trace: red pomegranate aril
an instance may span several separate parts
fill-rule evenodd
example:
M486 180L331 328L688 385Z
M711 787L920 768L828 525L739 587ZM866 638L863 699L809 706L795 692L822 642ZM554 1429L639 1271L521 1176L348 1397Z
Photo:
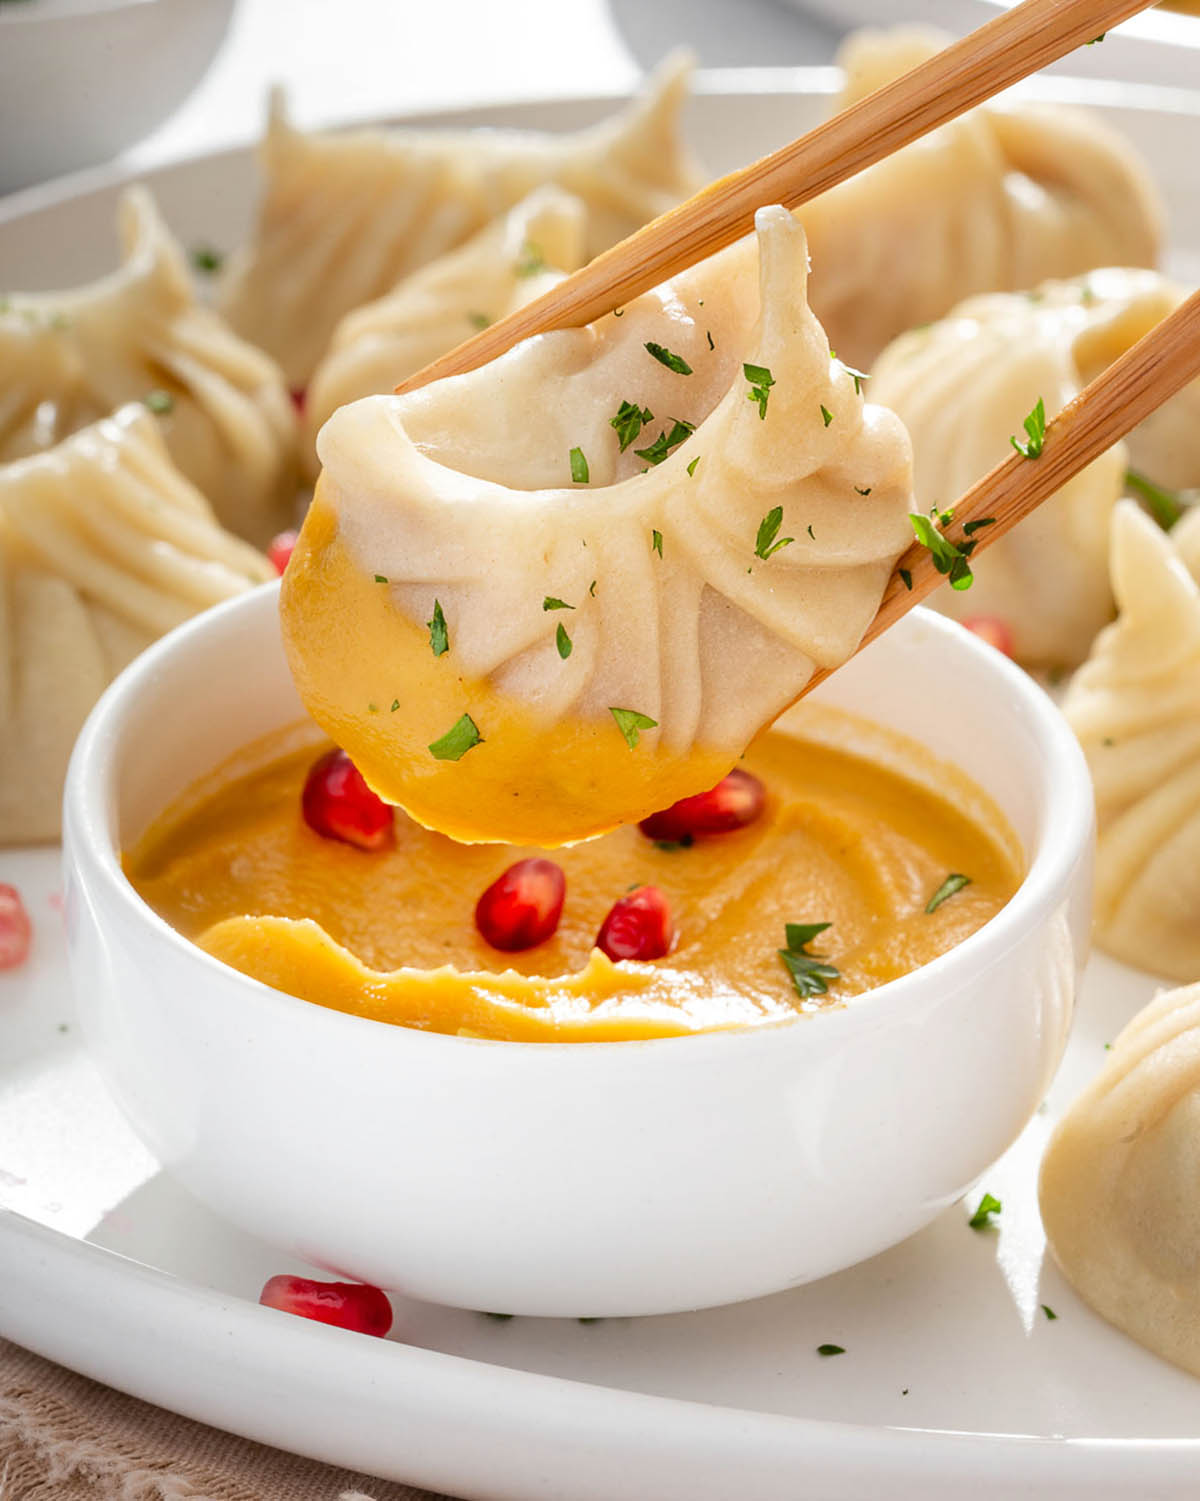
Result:
M1011 658L1014 656L1014 643L1012 630L1003 618L991 616L970 617L962 621L963 626L1003 654Z
M377 851L391 846L394 839L394 809L371 790L360 772L344 751L335 749L320 757L309 770L302 796L302 810L305 821L312 830L323 837L339 840L365 851Z
M31 922L19 893L12 885L0 884L0 970L16 968L26 960L30 951L32 936Z
M265 1283L259 1298L260 1304L319 1322L377 1337L386 1336L393 1322L393 1310L387 1297L380 1289L363 1284L340 1282L325 1282L293 1275L275 1275Z
M285 530L276 535L269 543L267 549L267 557L279 575L283 574L290 560L299 534L294 530Z
M709 791L683 799L641 821L639 828L648 838L672 842L730 832L746 827L761 816L765 803L765 787L757 777L739 768L732 771Z
M529 949L549 939L558 927L564 903L566 884L563 870L554 862L544 858L528 858L515 863L484 891L476 905L475 920L478 931L492 947L505 952L514 952Z
M596 939L596 946L612 960L650 960L664 957L669 951L675 934L668 899L658 887L642 886L620 898L612 907L604 920Z

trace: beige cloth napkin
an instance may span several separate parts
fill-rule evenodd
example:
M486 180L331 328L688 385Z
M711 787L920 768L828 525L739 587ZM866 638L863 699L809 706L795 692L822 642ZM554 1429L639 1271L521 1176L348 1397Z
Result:
M452 1501L445 1497L329 1467L186 1420L70 1372L5 1341L0 1341L0 1501Z

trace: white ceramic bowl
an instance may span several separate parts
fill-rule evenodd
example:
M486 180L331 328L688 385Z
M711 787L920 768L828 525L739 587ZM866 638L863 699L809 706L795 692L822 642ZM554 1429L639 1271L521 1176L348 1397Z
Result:
M177 108L208 68L227 28L235 0L21 0L0 6L0 194L108 158L147 133Z
M300 717L277 631L275 586L265 586L182 627L137 660L106 693L81 734L68 777L64 821L69 945L85 1036L118 1100L151 1149L200 1199L245 1229L301 1259L423 1299L506 1313L586 1316L661 1313L746 1299L818 1277L876 1253L921 1227L961 1193L1012 1142L1038 1104L1063 1051L1089 924L1093 798L1080 750L1049 698L997 653L942 617L917 610L820 688L822 700L869 715L969 769L1007 816L1027 851L1029 873L1009 905L962 945L912 974L832 1010L777 1027L654 1041L556 1045L467 1039L383 1025L291 998L223 966L178 935L142 902L122 875L118 854L173 797L244 743Z

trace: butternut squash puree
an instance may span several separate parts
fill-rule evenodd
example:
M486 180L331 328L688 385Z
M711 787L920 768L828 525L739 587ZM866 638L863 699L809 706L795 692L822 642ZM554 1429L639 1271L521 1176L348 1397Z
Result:
M546 725L484 681L465 678L455 667L454 648L435 658L427 631L414 626L391 602L388 587L364 572L338 538L336 517L318 488L283 580L280 605L283 635L293 679L311 717L348 752L374 790L422 824L459 840L536 844L546 848L598 834L716 784L733 764L726 752L673 755L656 749L648 735L632 750L614 721L569 720ZM436 759L428 749L465 714L469 714L483 739L456 761Z
M293 729L250 748L168 811L126 857L126 873L143 898L177 929L225 962L286 992L340 1010L434 1031L525 1041L611 1041L781 1021L837 1004L926 963L975 931L1009 899L1020 880L1016 839L984 794L953 768L932 764L926 751L852 717L807 704L752 746L744 762L768 787L767 812L750 828L680 848L661 849L630 825L556 853L568 881L563 919L553 939L523 954L503 955L484 943L472 921L477 897L511 862L535 850L456 843L397 813L395 849L371 855L316 835L300 818L304 772L325 743ZM669 958L652 963L611 963L591 945L609 906L633 884L660 885L671 901L679 939ZM814 947L841 971L827 995L800 1001L778 957L786 922L831 922ZM928 900L951 871L970 875L971 884L927 915Z

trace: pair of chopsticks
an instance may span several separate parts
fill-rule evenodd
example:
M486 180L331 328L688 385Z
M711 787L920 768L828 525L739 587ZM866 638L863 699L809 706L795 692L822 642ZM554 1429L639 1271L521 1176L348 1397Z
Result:
M743 169L718 180L607 251L536 300L470 339L396 387L399 393L481 366L533 334L586 324L748 234L759 206L777 203L797 207L1146 8L1150 0L1025 0L799 139ZM1048 425L1040 457L1030 459L1016 453L988 473L951 508L956 542L965 523L987 519L990 524L972 537L979 552L1003 535L1070 479L1200 373L1200 291L1187 300L1094 381ZM862 645L874 638L942 581L927 547L917 543L901 558Z

